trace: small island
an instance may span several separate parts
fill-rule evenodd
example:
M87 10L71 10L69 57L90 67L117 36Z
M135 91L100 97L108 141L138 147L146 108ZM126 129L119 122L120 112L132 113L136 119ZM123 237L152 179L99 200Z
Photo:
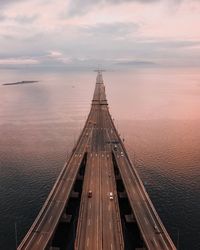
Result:
M14 85L25 84L36 83L39 81L22 81L18 82L8 83L1 84L5 86L6 85Z

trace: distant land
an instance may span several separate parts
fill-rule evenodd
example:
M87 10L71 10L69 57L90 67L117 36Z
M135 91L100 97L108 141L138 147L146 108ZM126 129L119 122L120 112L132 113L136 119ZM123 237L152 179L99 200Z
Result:
M39 81L18 81L20 82L7 83L1 84L4 85L14 85L25 84L36 83Z

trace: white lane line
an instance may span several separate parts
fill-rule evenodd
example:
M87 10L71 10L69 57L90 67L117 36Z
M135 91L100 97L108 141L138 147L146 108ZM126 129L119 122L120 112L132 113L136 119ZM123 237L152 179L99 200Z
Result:
M168 246L167 246L165 241L163 235L160 234L160 235L163 240L162 242L165 244L166 248L167 250L168 248Z
M50 223L53 217L51 215L48 221L48 223Z
M147 219L148 218L144 217L145 223L148 225L149 224Z
M88 248L89 244L89 238L88 236L86 245Z
M97 157L97 152L96 155Z
M34 239L35 234L34 232L29 242L28 243L28 244L25 248L25 250L28 248L30 249L29 246L30 242L32 242L33 237Z
M113 249L112 242L110 248L112 250Z
M91 222L89 218L88 222L88 226L90 226Z
M38 246L40 242L43 237L43 235L41 235L37 242L37 244Z
M156 246L157 248L158 246L158 245L155 239L155 237L153 240Z
M45 214L43 215L41 220L40 221L39 225L37 226L36 230L38 230L42 224L45 217L49 211L52 206L52 204L51 202L49 206L48 204L47 210L43 213ZM57 191L58 191L58 190L57 189Z
M91 202L89 205L89 209L91 209Z
M143 195L140 189L140 187L138 187L138 189L140 193L141 197L143 197Z
M110 230L112 228L111 223L110 221L109 224Z

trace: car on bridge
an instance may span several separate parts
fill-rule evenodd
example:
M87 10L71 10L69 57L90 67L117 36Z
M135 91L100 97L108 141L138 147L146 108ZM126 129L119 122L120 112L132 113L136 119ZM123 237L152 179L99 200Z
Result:
M154 225L154 229L157 234L160 234L161 233L157 226L158 225Z
M112 200L113 200L113 193L111 191L109 194L109 199Z
M92 196L92 191L90 189L88 192L88 198L91 198Z

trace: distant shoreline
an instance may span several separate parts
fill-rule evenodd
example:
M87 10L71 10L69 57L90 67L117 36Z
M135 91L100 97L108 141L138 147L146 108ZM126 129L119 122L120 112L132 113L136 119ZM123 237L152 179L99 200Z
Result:
M36 83L39 81L22 81L18 82L8 83L1 84L5 86L8 85L14 85L25 84Z

